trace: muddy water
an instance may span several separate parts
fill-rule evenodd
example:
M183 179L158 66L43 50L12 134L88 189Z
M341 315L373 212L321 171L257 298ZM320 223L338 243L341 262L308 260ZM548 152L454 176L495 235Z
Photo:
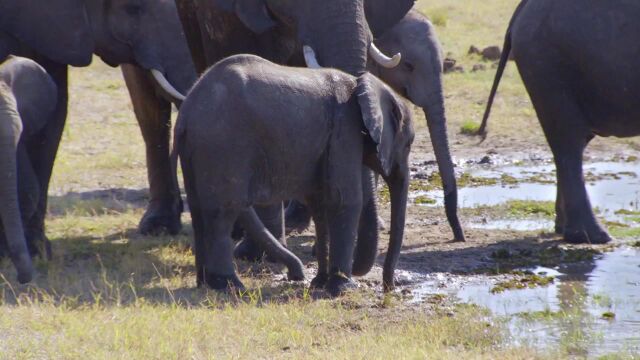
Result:
M482 206L494 206L513 200L556 201L555 168L552 164L539 166L507 166L471 169L470 174L476 177L500 179L504 175L517 179L518 183L510 185L491 185L459 189L459 203L461 207L472 208ZM584 169L588 183L587 188L592 206L597 209L598 215L613 221L621 221L620 217L616 216L615 212L622 209L636 211L640 210L640 163L625 163L602 162L598 163L585 164ZM496 229L528 230L547 229L553 227L549 222L539 221L505 220L501 222L473 223L469 225L477 228ZM426 196L436 201L434 203L421 206L443 206L443 196L440 191L415 192L409 197Z
M454 281L452 285L444 289L438 275L431 275L416 287L412 294L417 301L431 294L444 292L456 297L462 302L476 304L491 310L494 315L505 317L510 328L514 343L529 345L535 348L561 347L573 354L592 356L624 351L640 353L640 248L621 247L592 261L560 266L554 269L538 268L529 270L555 278L554 283L548 286L521 290L508 290L494 295L491 291L496 282L495 278L476 278L467 283Z

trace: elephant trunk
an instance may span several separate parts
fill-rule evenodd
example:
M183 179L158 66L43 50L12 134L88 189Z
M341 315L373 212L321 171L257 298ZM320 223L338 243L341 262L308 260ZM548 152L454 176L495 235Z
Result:
M17 147L22 130L22 125L15 106L15 99L7 99L7 93L0 89L0 215L8 247L10 257L16 268L19 282L24 283L30 282L33 276L33 266L26 242L19 204L17 176Z
M394 289L394 272L400 253L403 240L406 212L409 183L409 178L408 163L402 166L397 168L387 181L390 192L391 200L391 223L389 247L385 260L383 270L383 284L385 292Z
M439 91L430 95L430 100L427 105L423 107L426 118L431 139L443 186L445 210L448 221L452 229L455 241L465 241L465 237L457 214L458 206L458 202L457 187L454 166L451 156L448 142L443 92Z
M365 72L367 63L367 56L372 37L365 18L363 5L362 1L344 0L346 1L317 2L320 7L316 13L323 17L313 23L319 24L310 29L312 36L309 44L318 53L320 66L336 68L355 76L360 75ZM327 34L336 34L331 37Z

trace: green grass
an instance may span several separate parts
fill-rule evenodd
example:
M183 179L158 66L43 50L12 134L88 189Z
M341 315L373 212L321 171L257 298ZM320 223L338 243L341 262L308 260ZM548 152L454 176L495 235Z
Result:
M555 216L555 203L548 201L515 200L509 200L507 204L508 211L510 215L520 217L527 217L536 216L551 217Z
M479 129L480 125L480 124L474 121L466 121L461 125L460 129L460 133L466 135L475 135Z

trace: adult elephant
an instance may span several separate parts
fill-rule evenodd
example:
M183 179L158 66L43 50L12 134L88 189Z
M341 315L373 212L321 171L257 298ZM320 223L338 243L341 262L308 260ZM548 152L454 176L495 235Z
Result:
M89 65L94 46L85 9L81 0L51 0L45 8L39 0L0 0L0 61L5 61L9 55L26 50L37 51L59 61L78 66ZM45 90L45 86L38 84L35 90L25 85L22 77L14 76L10 68L15 64L3 64L3 78L0 91L0 106L2 113L1 133L3 146L1 162L2 166L3 182L0 190L3 203L0 216L2 221L7 250L18 271L18 279L21 283L30 281L33 269L27 247L20 210L18 205L17 162L17 145L24 127L30 131L34 122L43 121L37 115L39 110L45 112L48 106L41 103L36 104L35 112L27 111L30 102ZM23 126L20 111L26 116L35 115L36 119ZM27 157L26 152L22 152L22 157Z
M515 60L553 154L557 171L557 191L555 231L563 235L565 240L572 243L605 243L612 240L595 218L586 190L582 166L583 150L596 135L605 136L628 137L640 135L640 51L640 3L633 0L567 0L563 1L545 0L525 1L518 6L507 31L504 48L481 128L478 132L485 134L490 109L510 53Z
M175 0L197 70L201 73L209 66L228 56L243 53L255 54L277 63L305 67L305 59L301 56L304 48L307 62L325 67L337 68L356 76L365 73L369 52L386 66L397 66L398 56L392 59L385 56L373 45L373 37L365 15L365 8L375 13L385 12L389 16L379 24L372 24L372 28L383 28L400 20L414 4L413 0L390 1L386 0L358 0L296 1L292 0ZM366 273L372 265L377 245L377 218L372 177L370 171L363 169L366 174L363 178L365 195L364 209L358 238L370 240L358 242L358 248L356 258L354 262L354 275ZM251 257L257 253L255 243L246 240L237 247L236 256ZM263 219L270 229L277 233L282 231L280 216L269 216L273 220L270 225ZM278 208L262 210L271 215L279 212Z
M402 53L402 58L398 67L393 69L383 67L373 61L369 61L368 70L379 77L397 91L423 110L426 118L434 151L443 185L445 206L445 211L454 236L454 241L466 241L457 213L458 207L456 178L448 142L442 78L442 71L443 59L441 48L436 36L434 27L427 18L416 10L412 10L403 19L388 30L383 29L379 34L374 31L376 45L384 52L391 53ZM367 13L368 18L386 15L382 14Z
M181 205L178 191L167 179L171 179L168 152L171 102L179 104L183 98L181 94L186 92L196 79L196 75L181 27L174 2L170 0L86 0L73 5L82 10L87 27L88 41L91 45L84 65L88 64L93 51L108 64L114 66L121 65L146 145L151 193L151 204L146 218L151 225L142 229L148 231L161 228L175 234L180 228L179 219L164 215L164 208L179 209ZM31 254L40 253L43 247L48 255L50 246L44 232L44 220L46 211L48 186L55 157L67 115L68 92L67 65L80 65L79 61L62 57L66 47L59 47L49 52L36 47L18 52L38 61L53 78L58 90L58 98L55 119L37 135L33 137L28 146L41 189L38 211L24 224ZM68 21L55 26L72 33L78 22ZM34 18L26 23L41 23ZM172 222L163 220L171 217Z
M448 142L442 78L443 57L441 48L436 36L434 27L426 16L415 10L411 10L404 18L390 28L373 29L376 44L383 53L402 53L402 58L397 68L385 68L370 58L367 69L384 81L399 93L421 108L425 115L443 184L446 214L454 236L454 241L466 241L458 216L457 187L454 168ZM287 227L300 229L307 228L311 215L294 202L287 210ZM386 14L367 11L367 19L379 19L371 22L379 24L380 18L385 19ZM289 225L290 218L294 224Z

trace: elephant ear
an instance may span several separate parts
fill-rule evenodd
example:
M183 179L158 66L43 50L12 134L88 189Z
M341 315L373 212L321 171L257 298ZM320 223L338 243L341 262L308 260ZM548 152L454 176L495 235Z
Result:
M378 37L399 22L409 11L414 6L415 0L365 0L364 2L367 21L374 37Z
M269 13L265 0L214 0L214 4L226 11L234 12L246 27L247 26L253 33L260 34L274 27L276 23Z
M380 163L384 176L389 176L393 167L393 149L396 135L402 123L402 112L396 98L391 94L389 89L379 79L368 73L366 73L358 78L355 92L361 110L363 123L370 137L376 145L377 153L377 157Z

